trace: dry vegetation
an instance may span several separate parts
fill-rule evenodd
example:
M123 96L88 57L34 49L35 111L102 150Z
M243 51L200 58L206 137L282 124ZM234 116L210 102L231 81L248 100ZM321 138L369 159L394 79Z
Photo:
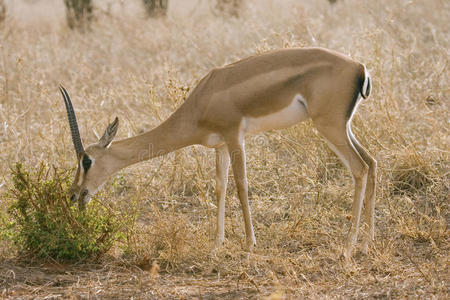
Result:
M248 0L239 18L216 17L204 2L175 0L169 2L168 18L147 19L140 0L114 3L98 10L91 31L84 33L69 30L65 22L63 1L42 0L38 1L7 1L8 15L0 30L0 193L4 193L11 184L10 167L17 161L36 166L40 161L65 169L73 167L74 155L63 103L57 87L61 81L71 93L85 142L93 142L116 114L121 120L118 137L127 137L152 128L169 115L186 97L191 89L210 69L252 54L283 47L322 46L341 51L365 63L372 74L374 89L370 98L361 104L353 122L354 133L379 161L376 213L376 240L367 256L357 253L348 265L341 258L343 239L347 230L353 187L349 174L308 122L287 130L266 133L248 138L248 168L251 202L258 247L251 253L244 252L243 221L233 182L229 186L226 219L226 242L222 248L212 251L215 222L214 171L213 152L201 147L192 147L129 168L114 176L105 186L109 204L117 209L132 202L140 207L141 213L126 245L118 245L99 261L69 265L37 261L29 262L17 256L12 245L2 240L0 247L0 294L7 298L199 298L268 298L447 298L449 294L449 192L450 188L449 91L450 2L445 0L409 1L373 1L345 0L330 6L329 1Z

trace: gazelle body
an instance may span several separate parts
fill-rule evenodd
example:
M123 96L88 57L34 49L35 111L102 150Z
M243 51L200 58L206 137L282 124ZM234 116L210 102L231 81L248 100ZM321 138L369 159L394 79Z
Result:
M262 131L289 127L307 119L312 119L313 124L352 173L354 179L355 191L352 212L352 223L345 246L345 256L350 258L352 249L356 241L363 202L365 198L365 213L368 226L362 250L367 251L368 242L374 239L374 212L376 181L376 162L358 142L351 132L350 123L361 96L367 99L371 88L370 76L363 65L339 53L321 48L300 49L286 49L253 56L224 67L213 70L202 79L186 100L168 119L155 129L134 137L118 141L112 141L117 131L118 119L109 125L100 141L83 149L77 127L73 129L76 120L67 92L62 88L68 111L74 142L78 157L78 171L72 191L72 199L86 203L111 174L127 166L194 144L199 144L216 149L216 192L218 205L216 242L219 246L224 240L225 199L229 165L231 163L245 222L246 243L249 250L256 244L248 202L248 188L245 163L244 139L246 135Z

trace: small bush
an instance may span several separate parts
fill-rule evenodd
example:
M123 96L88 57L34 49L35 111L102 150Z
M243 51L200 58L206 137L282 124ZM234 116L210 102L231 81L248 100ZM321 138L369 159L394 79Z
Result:
M168 4L168 0L143 0L143 3L148 16L152 17L165 16L167 13Z
M109 250L114 243L124 235L122 228L130 219L126 217L116 215L99 202L94 199L89 206L87 210L81 211L71 206L66 194L67 187L70 183L68 172L60 171L55 168L49 168L42 163L32 171L27 170L21 163L16 163L12 169L12 186L5 196L8 204L7 214L0 219L5 223L3 236L13 241L20 253L45 258L49 258L59 261L70 261L99 256Z
M173 212L163 212L153 205L152 212L152 219L149 225L140 221L136 226L133 234L128 237L126 250L123 257L130 263L138 266L144 269L148 269L152 267L152 262L156 262L165 270L172 270L181 269L188 265L192 265L197 260L205 259L209 253L208 246L209 244L208 235L200 230L195 228L183 215Z
M436 180L436 167L433 165L434 159L414 151L406 151L402 153L398 153L392 172L393 194L406 194L408 195L425 194L429 188L433 186Z
M77 28L83 30L88 28L90 23L93 18L93 6L91 0L63 0L66 8L66 15L67 21L69 28L73 29Z
M209 3L212 4L212 10L214 14L218 15L222 15L235 17L239 17L241 11L243 6L243 0L216 0Z
M3 0L0 0L0 23L3 22L6 16L6 7Z

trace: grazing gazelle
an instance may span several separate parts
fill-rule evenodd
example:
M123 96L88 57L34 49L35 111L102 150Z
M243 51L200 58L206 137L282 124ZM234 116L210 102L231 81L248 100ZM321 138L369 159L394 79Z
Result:
M367 244L374 239L374 212L376 181L376 162L359 143L351 132L350 123L360 99L368 97L371 89L371 80L364 65L336 52L320 48L284 49L250 57L210 72L202 79L183 104L164 122L154 129L137 136L113 142L118 128L118 118L109 125L100 140L84 149L81 140L74 111L68 94L64 88L60 87L65 101L73 140L77 155L78 167L71 193L71 199L85 204L110 175L127 166L194 144L199 144L216 149L216 193L218 205L216 236L216 244L221 245L224 240L225 199L229 164L231 163L244 217L247 249L251 250L255 244L255 239L249 207L244 139L247 134L268 130L285 128L310 118L317 129L325 138L330 146L352 173L355 187L351 224L344 248L344 255L350 258L353 246L356 242L362 206L364 198L367 227L362 250L367 251Z

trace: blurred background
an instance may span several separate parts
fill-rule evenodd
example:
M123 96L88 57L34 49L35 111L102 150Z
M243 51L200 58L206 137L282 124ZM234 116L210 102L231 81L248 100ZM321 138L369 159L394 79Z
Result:
M214 156L212 151L196 146L128 168L110 179L104 189L117 211L133 201L141 208L135 236L135 261L156 260L171 275L226 276L245 281L250 288L268 296L278 288L293 297L409 297L448 296L448 267L449 231L448 197L450 189L449 88L450 0L335 0L125 0L0 0L0 194L10 187L10 167L16 160L35 167L40 161L65 169L74 167L75 157L63 102L57 86L62 82L71 95L85 145L94 142L116 115L121 120L118 138L126 138L154 128L179 106L208 71L254 54L281 48L320 46L340 51L365 64L373 78L373 89L370 98L362 102L353 120L353 133L379 162L376 213L376 240L368 257L356 257L356 263L343 268L339 248L347 231L353 189L352 180L348 172L308 122L286 130L258 134L247 139L247 162L251 203L258 246L248 260L242 252L243 234L242 215L232 179L227 193L226 242L222 250L213 256L209 242L215 229ZM1 247L3 257L7 257L10 248ZM85 286L96 286L96 282L86 279ZM102 283L114 287L115 283L103 279ZM143 276L146 288L153 285Z

